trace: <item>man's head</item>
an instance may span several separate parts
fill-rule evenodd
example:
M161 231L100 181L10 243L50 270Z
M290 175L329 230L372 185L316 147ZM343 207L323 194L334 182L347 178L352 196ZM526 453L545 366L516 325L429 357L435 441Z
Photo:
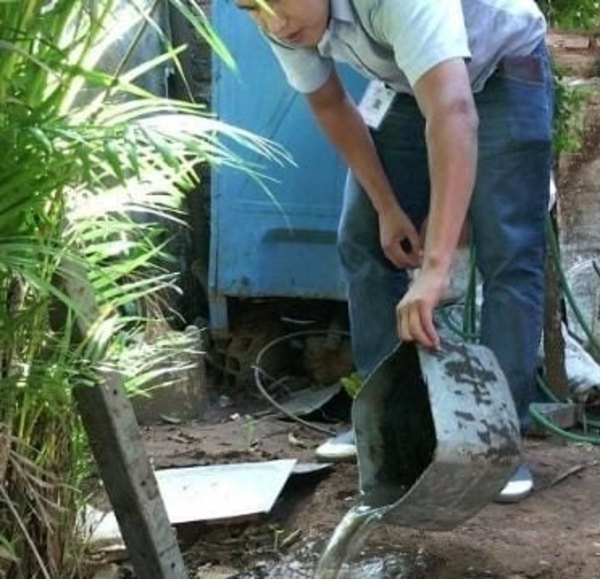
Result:
M285 44L306 48L316 46L321 39L327 27L329 16L329 0L265 0L262 7L256 0L236 0L237 6L248 12L263 31L268 35Z

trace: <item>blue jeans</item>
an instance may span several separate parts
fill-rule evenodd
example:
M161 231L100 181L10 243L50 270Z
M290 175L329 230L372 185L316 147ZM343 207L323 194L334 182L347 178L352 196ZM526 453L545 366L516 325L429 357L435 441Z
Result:
M535 392L535 372L543 322L545 239L545 226L550 182L553 99L552 77L545 46L541 44L531 56L505 59L475 98L479 119L479 152L476 181L469 214L478 267L483 280L483 305L481 315L481 342L494 352L508 380L523 430L530 422L528 407ZM353 175L348 174L338 237L338 248L347 283L355 365L364 377L397 345L395 306L408 289L407 271L397 269L385 258L379 243L378 218L369 200ZM380 158L400 205L418 228L428 214L430 190L424 120L413 96L398 94L381 127L372 133Z

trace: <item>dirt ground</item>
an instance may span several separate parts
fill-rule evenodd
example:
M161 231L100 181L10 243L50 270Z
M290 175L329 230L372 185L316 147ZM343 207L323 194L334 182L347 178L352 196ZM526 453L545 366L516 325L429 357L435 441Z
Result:
M433 533L381 526L372 533L347 569L346 578L406 578L587 579L600 578L600 448L577 444L565 444L561 439L527 439L524 452L535 476L536 491L529 499L518 505L490 504L471 520L451 532ZM237 524L188 525L177 530L192 577L211 579L290 578L311 577L317 560L333 530L347 511L358 500L358 477L356 464L339 464L322 473L290 477L270 515ZM144 435L154 466L158 468L295 458L301 463L312 462L314 449L326 437L301 425L268 417L251 420L237 416L235 407L230 407L203 424L168 425L145 428Z

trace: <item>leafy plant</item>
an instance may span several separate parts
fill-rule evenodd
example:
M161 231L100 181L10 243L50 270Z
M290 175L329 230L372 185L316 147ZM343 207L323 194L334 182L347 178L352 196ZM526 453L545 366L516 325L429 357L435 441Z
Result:
M179 68L177 57L182 49L171 46L153 14L157 4L136 0L10 0L0 2L0 290L0 564L0 577L65 579L80 576L80 550L75 536L81 484L88 464L85 442L69 397L72 387L95 384L95 370L101 365L121 366L128 360L130 384L139 389L143 378L154 378L161 364L172 367L173 357L154 339L156 355L132 356L160 312L160 293L176 281L160 266L168 236L161 223L180 219L182 192L196 182L197 163L232 165L251 172L222 140L244 145L277 162L283 158L280 149L243 131L222 124L194 104L174 101L148 93L140 84L147 72L168 62ZM232 60L211 30L206 17L194 1L170 0L225 59ZM165 53L139 65L129 62L141 37L151 30L163 40ZM83 303L65 289L80 283L92 288L95 304ZM75 340L76 317L87 316L90 330L81 340ZM111 67L105 56L129 39ZM149 367L149 358L160 365Z
M553 26L564 28L575 28L592 29L600 24L600 0L538 0L538 3L549 19Z
M585 112L586 91L570 85L559 70L555 69L554 74L556 82L554 140L556 153L577 151L581 143ZM551 26L566 29L576 29L600 32L600 0L537 0L540 7L547 17Z
M355 398L361 390L363 383L362 379L357 372L353 372L353 373L346 377L342 377L340 381L341 381L342 386L351 398Z
M252 447L257 443L257 420L251 415L245 415L243 418L243 429L245 434L245 438L248 449Z
M554 130L554 145L556 153L570 153L575 152L580 148L582 136L584 128L585 114L585 107L587 96L587 91L579 87L573 87L559 73L555 73L556 82L555 85L555 98L556 104Z

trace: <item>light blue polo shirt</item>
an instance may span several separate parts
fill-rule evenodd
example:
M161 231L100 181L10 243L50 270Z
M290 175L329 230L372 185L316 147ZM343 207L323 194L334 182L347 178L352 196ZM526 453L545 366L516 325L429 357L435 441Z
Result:
M291 86L302 93L310 93L321 87L330 75L336 61L347 63L366 77L381 80L398 92L412 93L412 87L424 73L443 61L454 58L462 58L466 60L473 90L478 92L504 56L529 55L545 36L546 22L541 12L533 0L330 0L330 22L317 47L313 49L287 47L273 42L271 44Z

